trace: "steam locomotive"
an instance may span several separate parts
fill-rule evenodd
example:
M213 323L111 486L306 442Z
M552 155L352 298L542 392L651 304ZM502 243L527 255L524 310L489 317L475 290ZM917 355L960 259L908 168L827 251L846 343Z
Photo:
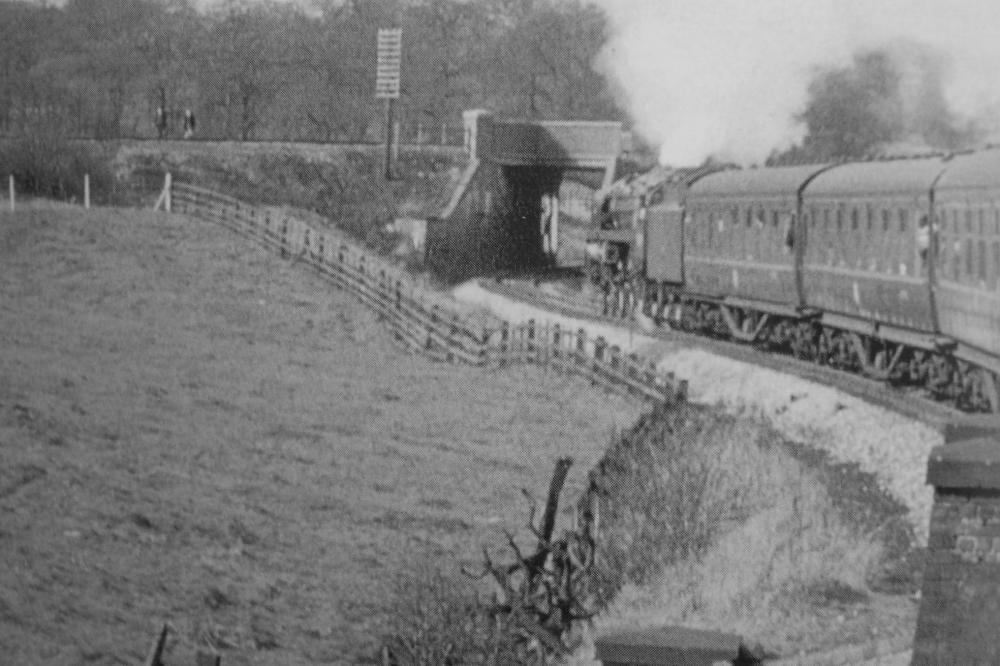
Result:
M591 276L616 298L632 299L647 317L672 327L750 343L896 384L916 384L968 411L1000 412L1000 148L952 156L748 169L665 169L652 177L611 190L602 199L586 242Z

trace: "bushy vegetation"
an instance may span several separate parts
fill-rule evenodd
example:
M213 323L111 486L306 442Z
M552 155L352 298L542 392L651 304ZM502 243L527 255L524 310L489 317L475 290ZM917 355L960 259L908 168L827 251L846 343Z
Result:
M93 148L69 141L65 135L53 129L40 129L9 140L0 141L0 176L6 189L7 175L13 175L18 193L64 200L84 201L84 174L89 174L92 203L101 203L109 201L113 194L115 182L108 159L96 152Z
M377 251L390 251L398 239L383 232L385 224L400 216L414 215L422 216L442 208L451 194L460 171L461 158L431 149L402 149L395 165L399 176L391 181L382 177L383 155L378 147L352 146L331 147L322 157L305 154L293 148L271 150L243 149L237 144L203 150L196 146L182 146L174 150L156 151L142 147L121 151L117 168L126 176L157 173L161 182L164 171L171 171L175 178L232 195L242 200L259 204L285 205L319 214L316 223L327 224L332 221L343 231Z
M765 641L768 648L787 649L793 639L807 643L829 630L828 622L811 607L866 602L873 582L884 570L888 555L898 555L908 531L903 507L883 497L871 480L853 466L834 465L820 455L791 454L792 447L763 422L721 415L717 410L688 405L657 409L641 418L630 430L613 439L603 459L590 473L589 487L577 506L578 524L591 530L595 546L593 562L579 588L589 608L603 612L596 620L597 627L685 624L733 631ZM482 620L491 604L484 592L438 570L402 587L400 609L407 609L405 623L392 628L389 642L400 664L432 664L444 647L466 650L464 658L450 663L486 663L484 645L505 645L507 624ZM581 641L591 650L592 629L576 624L564 644ZM578 663L592 663L586 655Z

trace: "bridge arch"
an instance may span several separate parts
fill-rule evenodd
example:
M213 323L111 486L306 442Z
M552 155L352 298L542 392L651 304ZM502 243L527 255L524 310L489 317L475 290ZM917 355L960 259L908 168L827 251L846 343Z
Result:
M503 271L529 270L552 265L559 243L559 189L566 172L593 171L606 186L613 180L616 161L621 151L622 123L583 121L533 121L500 119L483 110L466 111L465 144L470 160L445 210L428 221L427 246L427 263L439 275L451 281Z

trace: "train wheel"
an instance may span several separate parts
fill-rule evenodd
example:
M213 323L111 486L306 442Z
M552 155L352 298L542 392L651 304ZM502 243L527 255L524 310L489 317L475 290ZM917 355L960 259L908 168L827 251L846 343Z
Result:
M994 412L998 411L998 405L997 386L992 372L981 368L977 368L966 362L960 361L957 364L956 381L958 390L956 398L960 408L975 411Z
M925 386L936 398L951 399L956 398L959 391L957 379L958 374L955 362L953 358L940 354L933 354L930 359L927 368Z
M800 323L791 331L791 346L792 352L795 357L800 359L813 361L817 360L818 352L818 347L816 343L817 334L813 323Z

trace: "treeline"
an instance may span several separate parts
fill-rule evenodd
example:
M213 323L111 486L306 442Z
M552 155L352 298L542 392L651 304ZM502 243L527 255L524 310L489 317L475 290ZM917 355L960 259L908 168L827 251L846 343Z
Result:
M384 132L383 102L374 98L375 37L378 27L403 28L402 90L397 115L412 136L419 125L426 140L439 141L443 124L460 135L460 111L481 106L512 115L542 118L619 119L623 117L602 77L590 65L607 37L607 20L598 8L581 0L316 0L312 5L230 1L203 9L187 0L70 0L61 7L22 1L0 0L0 134L15 135L35 126L57 127L70 135L89 137L156 136L156 108L166 109L168 136L179 136L185 108L196 114L198 135L243 140L272 139L377 141Z

